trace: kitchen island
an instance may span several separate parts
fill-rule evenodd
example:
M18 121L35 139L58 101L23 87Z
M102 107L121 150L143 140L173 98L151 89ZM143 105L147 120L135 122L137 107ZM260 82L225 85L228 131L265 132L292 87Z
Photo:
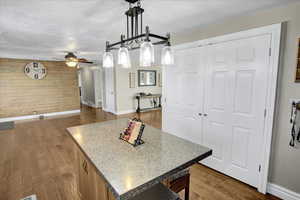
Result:
M80 195L83 200L91 200L95 199L99 200L128 199L146 190L155 184L161 182L170 176L196 163L212 154L212 150L202 146L177 137L150 126L146 125L142 139L146 142L142 145L135 147L119 139L119 135L127 125L128 119L119 119L109 121L73 127L67 129L77 146L76 152L78 171L78 182Z

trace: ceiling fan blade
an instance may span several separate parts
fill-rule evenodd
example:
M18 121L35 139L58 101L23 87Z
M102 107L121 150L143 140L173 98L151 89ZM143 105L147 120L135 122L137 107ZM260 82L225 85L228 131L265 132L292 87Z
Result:
M83 61L85 62L79 61L81 63L93 64L93 62L89 61Z
M78 62L82 63L86 63L93 64L93 62L86 60L88 59L83 58L79 58L78 61Z

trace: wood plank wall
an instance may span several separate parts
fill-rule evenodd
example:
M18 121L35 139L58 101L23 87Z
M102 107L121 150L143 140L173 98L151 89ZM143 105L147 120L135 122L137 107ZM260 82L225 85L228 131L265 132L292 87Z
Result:
M66 66L64 62L48 61L39 61L35 60L35 62L41 62L47 69L47 76L41 80L32 80L24 74L24 68L27 63L33 62L33 60L13 59L0 58L0 118L12 117L28 115L76 110L80 108L79 92L77 74L76 68L70 68Z

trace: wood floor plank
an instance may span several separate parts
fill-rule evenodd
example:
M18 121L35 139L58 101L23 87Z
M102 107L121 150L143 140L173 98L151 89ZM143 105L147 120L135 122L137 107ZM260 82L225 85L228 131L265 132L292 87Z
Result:
M154 111L137 114L131 114L120 116L116 116L98 109L83 107L80 115L17 123L15 129L0 131L0 200L18 200L23 197L33 194L37 194L38 200L80 200L78 195L74 162L75 158L74 149L74 143L66 132L66 128L83 124L98 122L115 119L121 117L138 117L148 124L161 129L161 111ZM249 186L220 173L199 164L191 167L191 177L190 200L277 200L279 199L270 195L265 195L258 193L256 189ZM183 193L179 194L183 197Z

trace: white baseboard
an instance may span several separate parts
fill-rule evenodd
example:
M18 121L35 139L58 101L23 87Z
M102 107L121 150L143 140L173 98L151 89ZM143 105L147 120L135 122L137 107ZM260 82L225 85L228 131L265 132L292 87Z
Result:
M87 102L82 100L81 103L87 106L95 108L99 108L102 106L97 106L97 105L91 102Z
M132 110L119 111L114 114L118 115L122 115L126 114L135 113L136 111L132 109Z
M104 107L102 107L102 109L103 111L112 113L116 115L121 115L128 114L136 112L136 111L132 109L133 110L128 110L116 112L116 111L113 112L109 111Z
M267 188L267 192L271 194L284 200L300 200L300 194L292 191L288 189L278 185L272 183L268 183Z
M104 112L108 112L108 110L104 107L102 107L102 109Z
M111 113L116 115L116 113L114 112L112 112L107 109L103 107L102 106L102 110L105 112Z
M40 117L41 115L45 117L57 116L62 115L66 115L71 114L80 113L80 110L71 110L71 111L55 112L51 113L47 113L34 115L30 115L14 117L4 118L0 118L0 122L16 121L21 120L36 119Z

